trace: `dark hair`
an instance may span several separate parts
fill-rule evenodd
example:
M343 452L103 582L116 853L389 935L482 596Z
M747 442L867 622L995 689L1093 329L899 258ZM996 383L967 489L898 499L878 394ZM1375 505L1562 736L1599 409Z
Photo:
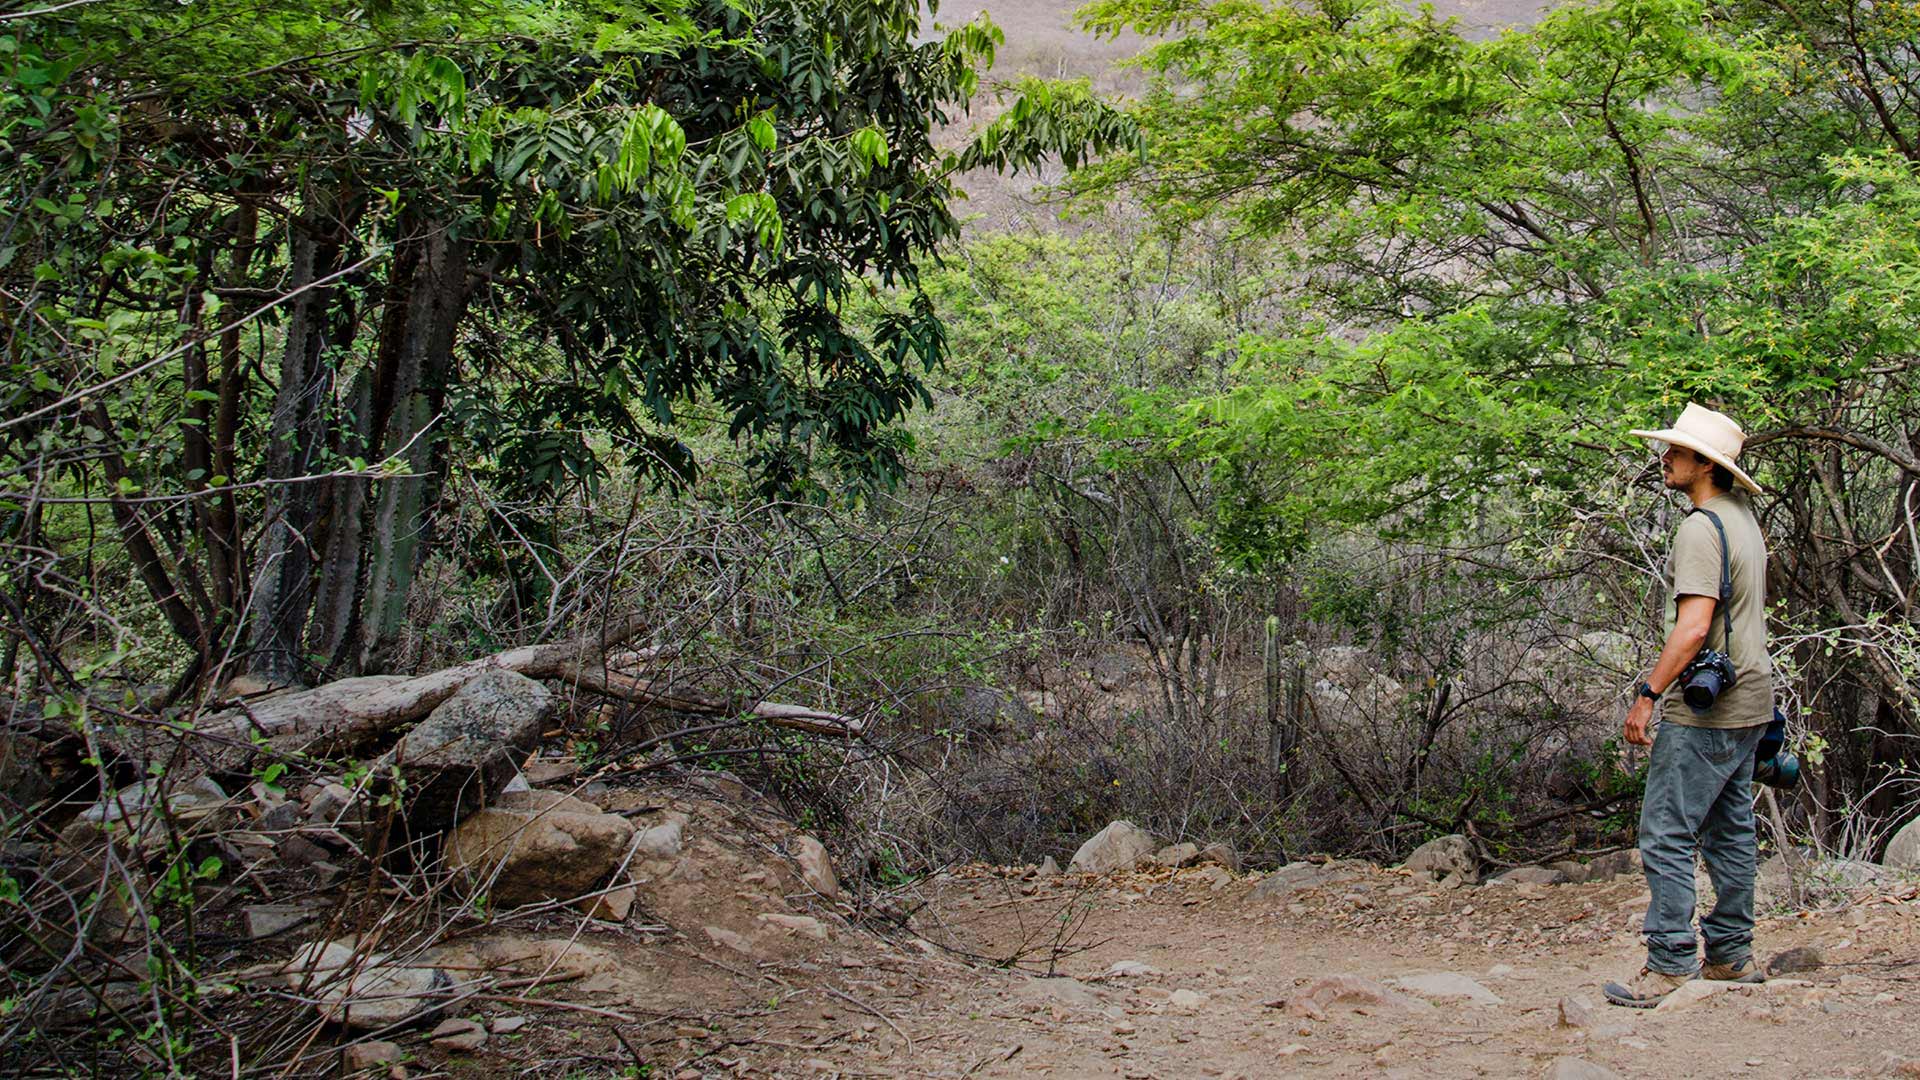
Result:
M1735 487L1735 481L1732 472L1726 467L1717 463L1712 463L1712 481L1715 487L1723 491L1732 492Z

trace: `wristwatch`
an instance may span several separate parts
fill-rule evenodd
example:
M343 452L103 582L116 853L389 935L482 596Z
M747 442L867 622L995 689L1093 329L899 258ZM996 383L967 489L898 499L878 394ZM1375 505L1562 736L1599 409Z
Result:
M1657 702L1662 696L1662 692L1657 692L1652 689L1647 681L1643 680L1639 683L1637 692L1640 697L1644 697Z

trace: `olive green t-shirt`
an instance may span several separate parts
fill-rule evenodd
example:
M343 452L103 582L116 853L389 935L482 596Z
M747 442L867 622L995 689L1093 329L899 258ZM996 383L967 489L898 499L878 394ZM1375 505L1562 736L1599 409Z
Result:
M1681 697L1679 679L1665 696L1664 720L1686 726L1721 728L1745 727L1771 721L1773 709L1771 667L1767 649L1765 595L1766 553L1764 537L1745 494L1732 493L1715 496L1702 507L1719 515L1726 534L1732 583L1730 651L1726 641L1726 624L1716 602L1706 646L1731 654L1736 674L1735 685L1720 696L1712 709L1696 715ZM1704 513L1689 513L1677 529L1664 577L1668 590L1665 625L1670 634L1676 621L1678 596L1700 595L1718 599L1721 575L1721 538L1712 521Z

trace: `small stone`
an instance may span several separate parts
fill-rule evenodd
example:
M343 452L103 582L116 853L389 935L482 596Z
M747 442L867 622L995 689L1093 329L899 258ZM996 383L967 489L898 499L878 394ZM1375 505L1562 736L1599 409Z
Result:
M379 1040L352 1044L343 1048L341 1058L342 1070L349 1073L357 1072L398 1062L404 1054L402 1048L394 1042Z
M1111 1028L1113 1035L1123 1036L1135 1034L1137 1030L1136 1025L1124 1020L1115 1023Z
M491 1019L488 1024L490 1033L498 1035L510 1034L519 1030L529 1024L529 1018L522 1016L506 1016Z
M1824 955L1819 947L1810 945L1792 948L1775 955L1767 964L1768 975L1789 974L1819 970L1824 964Z
M794 859L799 865L803 880L814 892L827 899L837 899L840 894L839 884L829 856L823 844L813 837L803 834L796 834L790 843Z
M1048 855L1040 863L1036 871L1036 877L1051 877L1058 876L1061 872L1059 865L1052 855Z
M688 1025L681 1025L674 1028L675 1036L679 1038L702 1040L707 1038L710 1033L706 1028Z
M1166 1006L1172 1011L1189 1015L1197 1012L1209 1002L1208 995L1190 989L1182 988L1174 991L1169 998Z
M1445 972L1402 977L1394 980L1394 985L1425 997L1436 998L1464 998L1473 1006L1490 1006L1504 1004L1502 999L1471 978L1459 973Z
M1231 845L1216 841L1206 845L1200 850L1196 862L1200 864L1210 864L1224 867L1231 871L1239 871L1242 865L1239 854Z
M521 769L521 775L528 785L536 788L556 785L569 780L579 773L581 766L577 760L565 759L541 759L528 764Z
M577 904L584 914L593 919L616 923L625 923L637 899L636 889L630 884L601 893Z
M1200 851L1199 846L1189 842L1167 845L1154 855L1154 861L1164 866L1177 868L1189 866L1198 860Z
M1116 962L1095 979L1103 979L1145 977L1160 975L1160 970L1140 961L1127 959Z
M1417 1013L1432 1013L1436 1009L1426 1001L1397 992L1377 982L1352 974L1336 974L1315 979L1285 1001L1285 1008L1290 1015L1321 1019L1325 1017L1327 1008L1338 1005L1385 1008Z
M757 916L757 920L770 926L817 941L827 941L829 936L827 926L815 917L775 913L764 913Z
M683 846L684 822L677 817L672 817L661 824L639 831L635 837L633 847L634 857L640 859L671 859L678 856Z
M485 1044L487 1037L486 1029L479 1022L464 1018L451 1018L440 1023L430 1034L432 1045L438 1049L457 1052L469 1052L478 1049Z
M749 941L739 933L718 926L706 926L703 932L716 944L747 956L757 956L757 952Z
M1609 1069L1581 1058L1564 1056L1555 1059L1548 1067L1544 1074L1547 1080L1619 1080L1618 1074Z
M1595 999L1587 995L1572 995L1561 999L1559 1006L1559 1023L1563 1026L1571 1028L1589 1028L1595 1025L1601 1013L1601 1007Z
M1496 876L1487 883L1491 885L1518 885L1522 884L1545 885L1554 885L1563 883L1567 879L1561 871L1541 866L1521 866Z
M250 905L242 910L242 928L249 938L256 940L279 935L314 919L317 913L313 908L300 905L275 904Z
M368 1032L400 1024L425 1022L438 1014L445 1004L445 992L453 986L452 978L439 968L385 965L383 953L359 953L349 941L315 942L300 949L279 969L295 990L317 991L315 1007L323 1019Z

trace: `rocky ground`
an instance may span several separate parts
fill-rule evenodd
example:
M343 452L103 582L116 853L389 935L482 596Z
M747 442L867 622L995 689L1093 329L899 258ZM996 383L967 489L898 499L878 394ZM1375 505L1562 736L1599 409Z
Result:
M1240 874L1218 865L1130 869L1099 875L969 865L922 882L860 912L786 856L796 835L701 790L615 791L603 803L682 824L682 847L634 875L637 904L624 923L560 911L474 934L417 960L455 972L514 966L528 987L466 999L441 1019L347 1051L370 1075L607 1076L1276 1076L1920 1076L1920 884L1885 879L1828 908L1765 918L1759 950L1778 965L1773 981L1755 988L1700 983L1666 1008L1648 1013L1604 1005L1597 985L1635 971L1644 887L1634 874L1580 884L1443 884L1430 873L1351 862L1301 863L1271 874Z

